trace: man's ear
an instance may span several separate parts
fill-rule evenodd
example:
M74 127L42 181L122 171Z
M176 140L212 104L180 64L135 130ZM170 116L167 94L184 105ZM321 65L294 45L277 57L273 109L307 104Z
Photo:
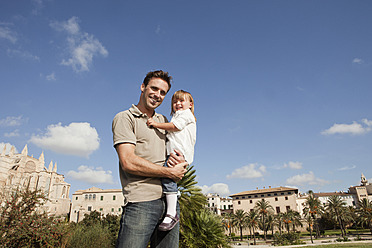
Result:
M142 83L140 87L142 93L144 91L145 87L146 86Z

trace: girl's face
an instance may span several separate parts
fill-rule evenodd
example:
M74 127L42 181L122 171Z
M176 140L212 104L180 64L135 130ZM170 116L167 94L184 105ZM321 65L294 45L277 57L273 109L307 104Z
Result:
M172 107L174 112L178 111L179 110L184 110L191 109L191 108L193 105L193 103L191 103L187 96L185 100L185 98L178 99L174 99L172 103Z

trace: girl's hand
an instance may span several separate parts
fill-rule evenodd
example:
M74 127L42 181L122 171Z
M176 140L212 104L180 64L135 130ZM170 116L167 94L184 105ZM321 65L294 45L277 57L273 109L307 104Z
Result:
M156 127L153 125L157 123L150 117L149 119L148 117L147 124L149 127Z

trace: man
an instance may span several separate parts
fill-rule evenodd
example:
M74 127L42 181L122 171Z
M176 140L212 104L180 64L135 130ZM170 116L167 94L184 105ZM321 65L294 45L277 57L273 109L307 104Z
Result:
M166 157L166 135L165 131L153 128L149 128L146 123L148 118L151 117L158 122L167 122L166 118L162 115L156 113L155 110L160 105L171 86L170 82L171 78L167 72L159 71L154 71L147 74L141 86L141 94L138 104L133 106L128 110L118 113L113 120L113 134L114 146L117 152L119 159L119 169L124 198L125 199L117 243L117 247L124 248L143 248L147 247L148 242L151 241L151 247L164 248L173 248L178 247L179 235L179 223L170 232L162 232L157 230L157 226L162 219L165 208L164 200L162 197L162 188L160 178L168 178L178 181L181 179L186 171L187 164L180 152L176 151L169 158L170 164L174 167L163 167Z

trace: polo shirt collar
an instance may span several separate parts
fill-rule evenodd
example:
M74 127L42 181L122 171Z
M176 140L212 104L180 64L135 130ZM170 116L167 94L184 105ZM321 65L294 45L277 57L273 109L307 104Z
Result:
M147 115L141 112L136 105L132 104L131 108L129 110L134 116L141 117L146 117ZM157 117L161 114L159 114L155 112L154 111L154 116L152 117Z

